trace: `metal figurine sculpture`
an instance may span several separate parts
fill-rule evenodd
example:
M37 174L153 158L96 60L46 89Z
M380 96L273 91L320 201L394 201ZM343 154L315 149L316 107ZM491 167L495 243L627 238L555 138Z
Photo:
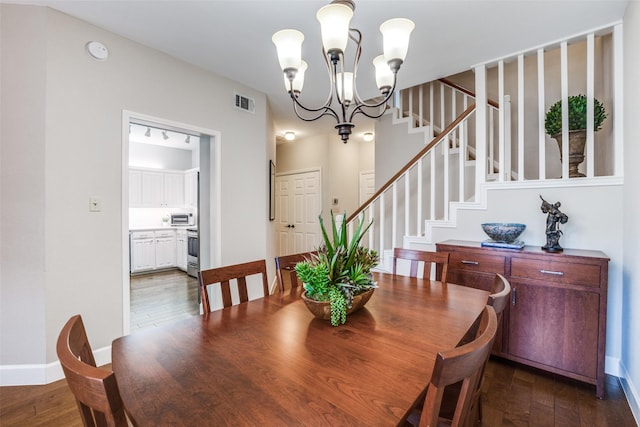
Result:
M547 241L545 246L542 246L542 249L549 252L560 252L564 250L559 244L559 240L562 234L563 234L559 227L559 224L565 224L568 220L568 216L559 210L561 203L557 202L553 204L549 203L540 196L542 201L541 210L542 212L547 214L546 231Z

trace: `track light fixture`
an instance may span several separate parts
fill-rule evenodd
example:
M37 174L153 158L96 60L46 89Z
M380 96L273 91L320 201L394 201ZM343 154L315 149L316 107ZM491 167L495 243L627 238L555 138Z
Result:
M190 142L190 135L187 135L185 139L185 143L189 144Z
M301 59L301 46L305 36L300 31L289 29L277 31L271 39L276 46L279 62L284 75L286 88L293 102L294 111L299 118L305 121L314 121L323 116L332 116L337 121L336 128L344 143L347 142L354 126L352 120L357 113L372 118L379 118L385 111L387 102L392 96L396 86L398 72L407 54L410 34L416 25L408 19L399 18L386 21L379 27L383 37L384 55L380 55L373 60L376 71L376 83L383 96L382 100L371 103L364 102L358 95L355 82L358 64L361 54L362 35L360 31L349 27L355 8L354 0L335 0L318 10L316 17L320 23L323 47L322 51L329 75L330 85L329 96L325 104L317 108L304 107L298 99L302 90L307 63ZM353 68L350 72L345 72L345 50L349 40L356 43ZM335 109L331 105L335 97L338 104Z
M163 130L162 133L163 139L165 140L169 139L169 137L166 130Z
M147 129L144 135L147 137L150 137L151 135L151 131L150 127L147 127Z

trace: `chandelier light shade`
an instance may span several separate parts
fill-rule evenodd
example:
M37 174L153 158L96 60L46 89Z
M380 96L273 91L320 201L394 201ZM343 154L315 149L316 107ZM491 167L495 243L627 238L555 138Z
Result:
M376 83L378 88L382 93L386 95L391 89L394 83L394 74L391 70L384 56L385 55L379 55L372 61L375 67L376 73Z
M317 12L316 16L321 26L322 41L324 49L329 55L342 54L346 48L349 36L349 29L350 21L353 15L353 9L343 4L333 3L323 7Z
M393 94L397 81L397 74L407 54L410 35L415 26L412 21L402 18L391 19L379 26L383 37L383 54L374 59L376 84L384 99L367 103L359 97L356 84L357 69L361 54L362 35L360 31L349 26L355 7L353 0L335 0L329 4L319 9L316 15L321 27L322 43L322 52L329 76L330 89L328 98L324 105L315 108L304 106L299 99L302 90L307 63L302 60L301 53L304 36L300 31L289 29L278 31L271 38L276 47L280 66L284 75L285 86L293 102L294 111L299 118L305 121L313 121L325 116L332 116L338 122L335 126L343 142L347 142L354 126L352 122L355 115L360 114L370 118L379 118L385 111L387 102ZM352 70L345 70L345 52L350 39L355 44L354 59ZM332 104L335 99L339 105Z
M304 82L304 78L305 72L308 66L306 62L303 59L293 81L292 88L294 92L301 93ZM289 80L285 72L284 77L284 84L288 91L291 91Z
M286 75L287 70L296 70L300 68L301 60L301 48L304 37L302 33L296 30L287 29L276 32L272 37L272 41L278 48L278 58L280 66Z
M408 47L410 34L416 25L411 21L403 18L396 18L384 22L380 27L380 31L383 36L383 48L385 60L390 63L399 60L401 64L407 56ZM389 66L393 68L393 64Z

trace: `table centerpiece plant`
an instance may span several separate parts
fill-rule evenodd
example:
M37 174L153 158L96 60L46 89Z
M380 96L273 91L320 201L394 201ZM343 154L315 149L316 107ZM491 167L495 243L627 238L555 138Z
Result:
M317 249L317 254L312 255L311 259L298 263L295 268L298 276L304 287L303 299L330 303L330 318L332 326L338 326L345 323L347 315L356 308L360 308L367 301L376 286L370 270L378 264L379 258L377 251L359 245L361 240L373 223L373 220L365 227L363 219L359 220L353 235L349 241L346 220L338 227L333 213L331 213L332 233L331 238L324 227L322 216L318 216L324 242ZM354 307L354 298L358 299L358 307Z

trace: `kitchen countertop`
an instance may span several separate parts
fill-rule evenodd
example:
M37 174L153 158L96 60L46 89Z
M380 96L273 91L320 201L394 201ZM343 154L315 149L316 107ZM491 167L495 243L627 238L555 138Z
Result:
M186 225L176 226L163 226L162 225L158 226L130 227L129 230L130 232L141 231L174 230L197 229L197 226L193 225L185 226Z

